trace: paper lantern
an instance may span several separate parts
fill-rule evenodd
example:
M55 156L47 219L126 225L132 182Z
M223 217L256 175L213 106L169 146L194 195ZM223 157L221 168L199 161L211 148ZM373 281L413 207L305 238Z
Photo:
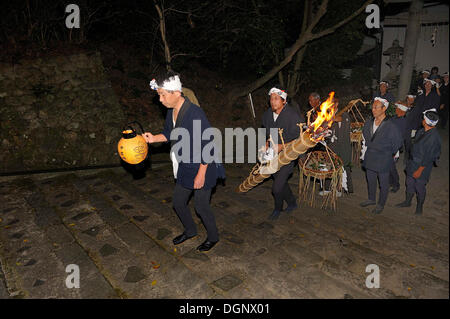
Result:
M140 126L143 134L142 126L137 122L132 122L128 124L127 128L122 131L122 137L118 143L118 153L122 160L130 164L138 164L145 160L147 156L148 152L148 146L144 138L135 131L129 124L136 123Z

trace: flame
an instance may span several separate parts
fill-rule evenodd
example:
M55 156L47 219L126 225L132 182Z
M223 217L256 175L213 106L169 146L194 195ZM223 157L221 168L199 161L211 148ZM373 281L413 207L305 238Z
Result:
M319 135L325 131L325 129L322 124L326 123L328 127L331 127L335 115L337 110L334 104L333 99L335 92L331 92L327 100L320 105L320 110L317 117L313 123L311 123L310 128L315 135L319 137L314 139L320 139L324 137Z

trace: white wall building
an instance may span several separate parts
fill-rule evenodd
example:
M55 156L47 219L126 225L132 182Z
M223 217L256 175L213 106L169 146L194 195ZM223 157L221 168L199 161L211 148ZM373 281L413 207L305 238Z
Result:
M420 36L418 42L415 63L415 69L419 71L426 69L430 70L434 66L439 67L439 75L449 70L449 6L444 4L437 5L426 3L422 12ZM386 16L382 24L383 28L383 33L382 50L383 52L392 46L393 40L398 39L401 47L405 47L405 36L408 19L408 10L393 16ZM389 58L388 56L382 56L381 67L381 79L383 79L390 70L389 66L385 64ZM433 47L431 41L432 35L436 29L435 44Z

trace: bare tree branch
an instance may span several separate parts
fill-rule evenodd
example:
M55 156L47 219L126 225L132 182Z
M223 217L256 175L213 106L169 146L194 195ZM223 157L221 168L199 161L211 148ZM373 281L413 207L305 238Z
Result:
M373 0L368 0L357 10L349 16L332 27L326 29L316 34L312 33L312 31L325 14L327 10L328 0L323 0L317 12L314 16L311 22L305 31L300 33L298 38L285 57L278 65L274 67L263 76L250 84L243 89L238 89L229 93L228 105L229 104L233 105L238 98L251 92L263 85L277 74L282 69L291 62L294 55L309 42L334 32L340 27L351 20L358 15L365 9L367 5L373 2Z
M317 39L332 33L337 29L346 24L361 13L369 4L373 2L373 0L367 0L366 3L351 15L345 19L333 26L313 35L310 41Z

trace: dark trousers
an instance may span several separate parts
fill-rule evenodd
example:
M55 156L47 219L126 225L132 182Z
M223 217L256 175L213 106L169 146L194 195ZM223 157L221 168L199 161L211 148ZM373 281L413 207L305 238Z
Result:
M416 179L411 176L406 176L406 192L408 193L417 194L418 201L419 200L423 202L425 200L426 192L426 186L427 182L417 179Z
M395 187L400 187L399 176L396 166L396 161L394 160L391 166L389 173L389 185Z
M193 236L197 234L197 229L188 206L189 197L194 191L194 206L197 213L199 214L207 232L207 239L210 241L218 241L219 237L214 215L211 209L210 204L211 189L207 190L203 189L198 189L194 190L185 188L179 184L176 184L173 196L173 206L184 228L184 233L188 236Z
M286 201L288 205L293 205L297 201L292 192L288 183L288 179L292 173L294 165L294 162L291 163L282 167L279 171L272 175L274 180L273 179L272 191L275 201L275 210L281 211L283 207L283 202Z
M366 169L366 176L368 188L368 196L369 200L376 201L377 178L380 186L380 189L378 205L384 207L388 196L389 188L389 172L378 172L370 170L371 169Z
M438 113L440 117L440 126L443 128L445 128L448 120L449 114L449 109L447 104L446 106L445 104L444 109L441 110L439 109Z
M405 151L404 158L404 164L405 166L409 158L412 144L411 134L411 130L408 131L408 135L407 137L404 141L404 153Z

